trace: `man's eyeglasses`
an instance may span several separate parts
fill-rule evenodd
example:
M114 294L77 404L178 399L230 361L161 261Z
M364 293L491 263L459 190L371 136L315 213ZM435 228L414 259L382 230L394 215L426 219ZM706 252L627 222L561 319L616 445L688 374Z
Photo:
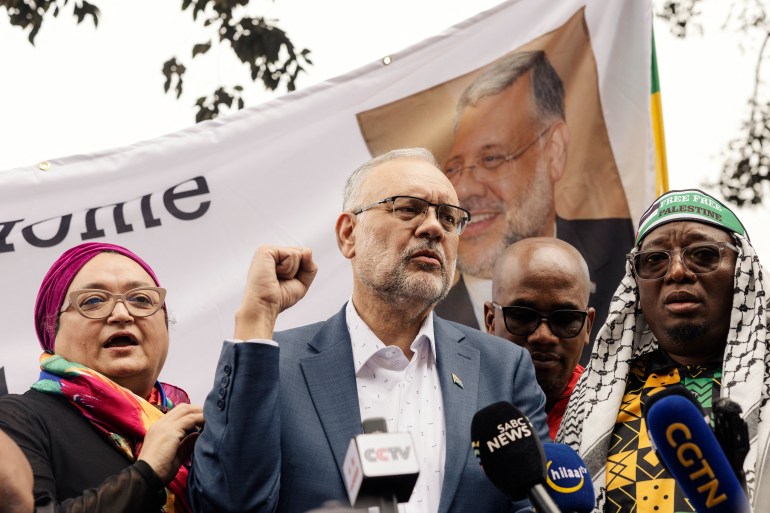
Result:
M714 272L720 268L723 257L723 250L727 248L738 253L738 248L727 242L717 242L715 243L704 243L694 244L678 250L656 250L632 252L627 256L631 261L637 277L646 280L653 280L662 279L670 273L672 259L678 252L683 266L689 273L697 275L708 274Z
M542 131L530 142L516 152L507 154L502 154L495 150L487 150L473 163L465 166L462 158L458 157L454 158L447 162L444 168L445 175L453 182L459 179L464 169L472 169L476 170L474 177L477 181L485 183L492 182L510 175L516 170L514 165L505 168L501 167L508 162L514 163L539 141L550 129L552 125L546 128Z
M388 205L394 217L399 220L409 222L416 218L428 216L429 207L434 207L436 211L436 216L445 231L451 233L461 234L471 217L470 212L458 206L447 204L436 204L420 198L408 196L392 196L351 212L356 215L380 205Z
M139 287L128 291L123 294L115 294L99 289L83 289L72 291L68 296L69 304L65 304L60 312L63 312L72 305L79 314L90 319L103 319L111 315L118 301L123 303L130 315L134 317L148 317L157 312L163 305L166 294L166 289L158 287Z
M587 311L566 309L555 310L545 314L531 308L518 306L502 306L493 302L494 307L502 311L504 322L507 330L514 335L525 337L535 332L545 319L549 328L556 337L564 339L573 338L581 332L588 314Z

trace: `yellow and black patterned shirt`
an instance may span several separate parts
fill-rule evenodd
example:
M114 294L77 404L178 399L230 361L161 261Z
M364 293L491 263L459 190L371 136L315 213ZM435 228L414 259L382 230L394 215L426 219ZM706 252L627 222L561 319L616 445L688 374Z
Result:
M718 398L721 386L721 362L710 365L683 366L676 363L663 350L659 349L635 360L632 364L623 399L614 428L606 469L607 495L604 513L689 513L695 511L670 474L666 471L651 445L642 413L642 405L649 396L673 385L683 385L698 399L705 413L711 416L712 403Z

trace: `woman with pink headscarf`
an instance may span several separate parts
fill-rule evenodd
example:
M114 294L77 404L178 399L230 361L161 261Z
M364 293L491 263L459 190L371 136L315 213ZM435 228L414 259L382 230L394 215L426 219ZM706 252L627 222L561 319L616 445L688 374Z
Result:
M202 408L190 405L185 391L158 381L168 350L169 341L165 294L151 268L136 255L124 247L102 243L85 243L66 251L51 267L43 280L35 305L35 326L42 349L40 378L25 394L0 397L0 428L13 438L27 457L33 470L36 505L53 505L53 511L129 513L190 512L186 497L187 467L183 464L188 458L203 419Z

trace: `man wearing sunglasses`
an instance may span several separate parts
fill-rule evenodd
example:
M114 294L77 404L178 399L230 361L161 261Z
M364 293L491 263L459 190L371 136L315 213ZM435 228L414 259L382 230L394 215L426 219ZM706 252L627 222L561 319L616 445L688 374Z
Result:
M528 350L533 360L538 383L546 395L545 409L551 438L555 438L570 396L584 368L578 363L584 347L589 344L591 328L595 315L594 308L588 307L590 283L587 265L578 251L566 242L550 237L535 237L519 241L508 247L496 264L493 276L492 300L484 303L486 331L508 340Z
M643 415L643 405L653 395L674 386L687 388L702 407L707 419L712 419L712 405L718 398L727 398L740 405L752 443L743 465L754 511L768 511L766 503L760 507L756 493L770 487L770 467L766 464L770 441L767 423L770 418L770 353L768 345L767 288L764 271L743 225L728 207L702 191L693 189L667 192L655 201L641 217L635 247L628 255L626 274L617 290L590 362L572 395L557 438L568 443L581 454L594 481L598 511L626 512L651 511L671 512L693 511L688 499L660 461L649 441Z
M443 169L456 189L461 206L471 211L472 219L459 242L458 267L462 274L436 311L440 316L480 329L484 328L484 302L490 298L494 265L508 246L525 238L552 236L568 242L581 252L588 264L591 281L591 302L599 313L599 322L603 321L613 292L622 275L625 254L632 245L633 229L629 219L561 219L556 213L555 186L565 173L570 135L565 114L564 85L543 50L513 53L496 62L477 77L460 96L457 107L453 142ZM587 362L591 350L587 345L580 361Z

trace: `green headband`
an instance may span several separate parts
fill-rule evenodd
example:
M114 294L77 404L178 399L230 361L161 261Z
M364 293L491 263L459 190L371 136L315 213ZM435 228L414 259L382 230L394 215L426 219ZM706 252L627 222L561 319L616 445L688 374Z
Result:
M748 238L745 228L732 211L717 199L697 189L669 191L658 198L642 216L640 220L635 243L638 246L646 235L657 227L669 222L684 221L692 221L710 224Z

